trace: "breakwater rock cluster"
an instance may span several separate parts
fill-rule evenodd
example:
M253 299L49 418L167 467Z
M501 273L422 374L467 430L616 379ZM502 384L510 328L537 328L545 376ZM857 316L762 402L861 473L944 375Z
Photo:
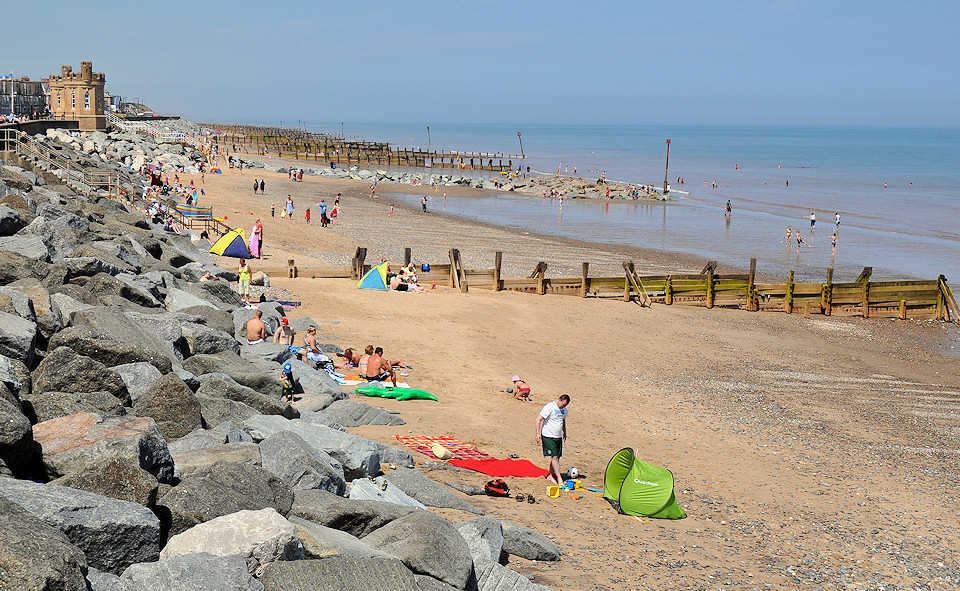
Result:
M526 528L487 517L463 497L417 471L409 452L352 434L345 425L402 424L402 418L352 400L328 374L293 358L285 345L247 342L246 324L254 315L229 285L237 275L217 268L189 237L171 234L122 202L92 193L88 197L56 182L56 171L2 166L0 177L0 515L0 587L21 590L149 590L164 589L255 590L374 589L495 591L545 589L503 565L509 555L538 560L559 560L560 553L547 538ZM101 169L130 156L112 148L109 138L91 146L63 138L63 154L73 162L101 163ZM296 407L281 401L280 365L289 361L299 382ZM268 332L275 331L287 313L279 302L258 303ZM433 514L429 507L450 507L464 516L457 522ZM299 332L317 321L299 317L290 322ZM324 343L322 349L334 355L340 348ZM215 280L198 281L209 270Z
M57 129L49 129L46 134L35 134L33 140L51 148L81 167L95 167L115 173L128 173L132 170L137 171L145 165L149 167L158 167L163 166L165 170L185 172L189 174L200 174L198 166L204 159L202 150L190 144L158 142L152 136L131 132L92 132L84 134Z
M610 199L661 199L662 195L649 186L637 186L603 181L599 179L593 181L566 176L532 176L528 177L510 176L476 177L463 175L406 171L402 172L353 168L304 168L295 169L306 175L320 176L325 178L348 179L394 183L419 186L429 189L436 187L467 187L479 189L512 192L536 196L550 196L554 194L570 199L595 199L608 198L607 189ZM264 167L260 160L244 161L244 167ZM288 174L290 167L275 168L276 173Z

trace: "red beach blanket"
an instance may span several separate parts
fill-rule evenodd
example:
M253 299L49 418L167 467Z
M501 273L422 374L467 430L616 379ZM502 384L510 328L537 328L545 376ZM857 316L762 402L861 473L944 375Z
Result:
M396 435L396 438L407 446L433 458L434 456L432 449L433 444L437 443L449 450L455 459L465 459L492 460L494 458L472 445L460 441L454 438L447 436L416 436Z
M455 466L480 472L495 477L515 476L522 477L543 477L547 475L548 471L537 466L528 460L516 459L492 459L482 460L466 459L462 460L457 459L447 462Z

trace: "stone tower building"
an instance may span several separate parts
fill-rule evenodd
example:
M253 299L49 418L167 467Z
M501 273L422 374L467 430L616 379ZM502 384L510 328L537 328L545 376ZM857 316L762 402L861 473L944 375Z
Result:
M103 73L93 73L91 61L82 61L80 74L73 72L71 65L63 65L60 76L51 75L49 85L49 108L53 118L79 121L80 131L106 130L106 118L104 114L104 97L105 77Z

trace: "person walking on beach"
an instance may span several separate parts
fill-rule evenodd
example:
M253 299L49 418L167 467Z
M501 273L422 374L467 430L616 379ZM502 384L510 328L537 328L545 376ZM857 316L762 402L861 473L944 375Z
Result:
M306 224L310 225L310 209L308 206L305 211L305 218Z
M424 195L421 200L422 211L425 213L427 212L427 197L428 196Z
M265 181L261 179L259 183L260 194L263 195L265 192Z
M393 217L394 215L394 204L391 204L390 207L388 215L388 217Z
M239 262L238 275L238 292L245 306L249 305L250 282L251 278L251 272L250 268L246 263L246 259L241 258Z
M562 477L560 469L560 459L562 455L562 446L567 437L567 427L566 420L568 416L568 411L567 407L570 401L570 397L564 393L555 401L551 401L542 408L536 419L536 441L542 445L543 454L545 458L550 458L546 479L554 485L561 486Z
M807 245L809 249L813 247L803 239L802 238L798 229L796 232L797 246L797 253L801 252L800 251L800 245L802 244Z
M291 196L288 194L286 205L286 211L287 217L292 219L293 212L294 208L294 204Z
M840 219L841 217L839 212L838 212L836 213L835 214L835 219L836 229L838 232L840 225Z
M792 230L791 226L788 225L788 226L785 233L785 238L784 242L786 248L789 248L791 243L792 234Z
M270 211L272 219L274 216L275 218L275 203L272 203L271 206Z
M732 212L732 205L730 200L728 198L728 200L725 207L725 214L724 212L725 217L729 216Z
M831 236L832 254L836 256L836 250L837 236L836 232Z
M810 217L810 224L811 230L815 230L816 221L816 217L815 212L811 212Z

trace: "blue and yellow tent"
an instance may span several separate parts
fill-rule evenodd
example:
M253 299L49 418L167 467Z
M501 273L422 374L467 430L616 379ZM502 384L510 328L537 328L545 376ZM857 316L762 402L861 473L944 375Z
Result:
M218 255L246 259L251 257L244 235L244 230L241 228L236 228L226 233L218 240L214 243L209 252Z
M366 272L357 284L358 288L366 289L389 290L386 275L388 263L385 262L371 268L367 273Z

